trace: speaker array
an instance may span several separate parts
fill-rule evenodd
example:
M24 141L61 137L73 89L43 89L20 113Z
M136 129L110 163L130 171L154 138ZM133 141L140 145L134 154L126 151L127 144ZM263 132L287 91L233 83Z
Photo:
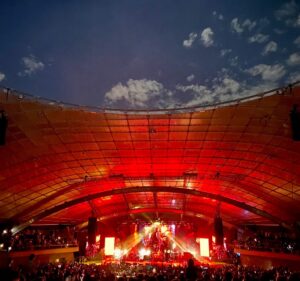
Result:
M291 127L292 133L292 137L294 141L300 141L300 112L298 110L298 106L296 105L294 105L290 113Z
M7 117L5 115L4 111L0 111L0 144L1 146L5 145L6 137L6 131L8 123Z
M222 218L220 217L215 217L214 222L214 226L216 241L216 245L223 245L224 243L224 238L223 225Z
M88 220L88 241L89 245L95 244L96 242L97 225L97 218L95 217L90 217Z

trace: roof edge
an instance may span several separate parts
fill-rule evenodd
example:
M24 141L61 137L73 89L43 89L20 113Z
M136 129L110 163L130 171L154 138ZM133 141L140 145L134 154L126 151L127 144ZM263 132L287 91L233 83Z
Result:
M220 102L213 104L199 105L191 107L184 107L165 109L135 109L105 108L94 106L89 106L70 103L65 102L52 99L44 98L20 91L7 87L0 85L0 90L8 95L6 96L12 95L16 96L21 100L25 99L37 101L41 103L65 108L74 109L91 112L107 113L118 114L146 114L150 115L169 114L178 113L199 112L217 108L225 106L234 105L241 103L250 101L270 96L277 94L285 94L287 91L292 92L293 87L300 85L300 81L296 81L296 82L288 84L288 85L276 88L260 93L230 101Z

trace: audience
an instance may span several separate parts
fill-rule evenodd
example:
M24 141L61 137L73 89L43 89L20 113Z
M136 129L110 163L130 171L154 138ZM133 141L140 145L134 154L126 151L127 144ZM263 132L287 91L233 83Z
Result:
M256 267L242 267L237 259L235 262L236 255L232 251L227 250L227 254L233 264L224 266L195 265L194 260L190 259L187 263L185 267L179 266L160 266L148 264L129 263L123 262L117 263L109 263L100 265L90 264L84 264L76 262L72 263L52 263L41 265L35 260L35 255L30 255L27 265L15 265L12 259L6 270L0 271L0 280L7 281L107 281L197 281L206 280L229 281L272 280L276 281L285 280L300 280L300 276L299 272L291 272L287 267L280 267L266 270ZM13 236L5 232L2 236L4 249L14 251L32 249L41 249L59 247L67 247L77 244L76 235L73 228L66 227L58 230L46 230L28 229ZM251 250L272 251L290 253L295 254L299 253L299 245L292 239L283 234L277 234L265 232L258 232L255 234L249 235L243 240L239 240L234 246Z
M108 264L102 265L73 263L67 264L48 264L39 266L32 271L28 271L21 266L14 270L10 268L9 270L1 274L1 280L6 281L36 281L40 280L45 281L133 281L170 281L207 280L228 281L232 280L237 281L274 280L289 280L291 281L300 280L300 274L296 272L292 272L288 269L284 267L274 268L270 270L264 270L257 267L247 267L230 265L224 266L212 267L208 265L194 266L190 260L187 267L160 266L147 264L146 265L121 263L122 264ZM193 272L190 276L189 268L193 268Z
M285 253L300 254L300 249L299 244L296 239L293 239L284 233L277 233L258 231L257 233L253 233L244 239L240 239L236 244L235 247L243 249L254 250L265 251L280 252Z
M51 248L66 247L70 246L77 245L77 241L74 236L74 231L69 228L64 228L60 230L48 230L28 229L24 231L18 233L14 236L10 235L10 233L5 234L1 237L3 241L3 247L12 251L30 250L37 249L46 249Z

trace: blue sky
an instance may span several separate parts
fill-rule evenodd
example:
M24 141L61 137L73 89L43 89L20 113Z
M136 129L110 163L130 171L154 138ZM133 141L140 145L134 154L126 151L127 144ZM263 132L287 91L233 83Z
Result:
M163 0L51 1L36 0L20 1L0 1L0 30L2 37L0 48L0 84L12 88L38 96L76 104L125 109L166 108L194 106L230 100L254 94L300 80L300 1L252 0L247 1L233 0L194 0Z

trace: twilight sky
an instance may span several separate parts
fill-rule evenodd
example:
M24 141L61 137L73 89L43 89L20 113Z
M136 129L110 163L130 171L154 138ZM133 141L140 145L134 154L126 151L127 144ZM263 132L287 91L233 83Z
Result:
M38 96L76 104L124 109L166 108L195 106L230 100L254 94L300 80L300 0L285 1L273 0L136 0L62 1L30 0L26 1L2 0L0 4L0 32L2 39L0 45L0 85L15 89Z

